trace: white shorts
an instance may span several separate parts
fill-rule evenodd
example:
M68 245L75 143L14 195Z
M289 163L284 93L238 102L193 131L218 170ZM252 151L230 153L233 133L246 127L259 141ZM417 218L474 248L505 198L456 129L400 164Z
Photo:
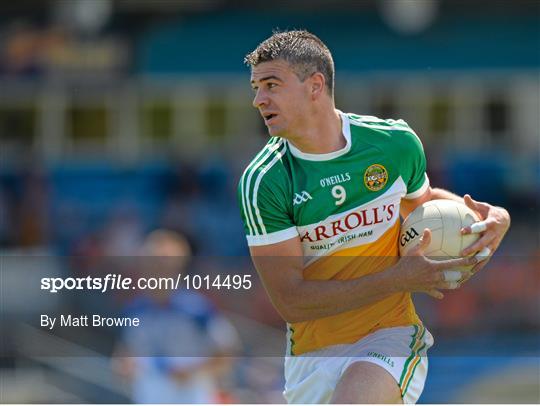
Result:
M353 344L331 346L318 351L303 354L299 356L287 356L285 360L285 377L286 381L284 395L288 403L302 403L306 404L323 403L329 403L335 388L342 375L349 366L355 362L362 361L371 362L383 368L393 376L400 389L404 403L416 403L423 390L427 374L428 364L426 352L433 344L433 337L422 325L381 329L361 339Z

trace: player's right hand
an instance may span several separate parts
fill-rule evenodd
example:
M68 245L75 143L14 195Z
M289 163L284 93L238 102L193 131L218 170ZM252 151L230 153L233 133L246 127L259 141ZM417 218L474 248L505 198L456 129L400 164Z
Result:
M424 253L431 241L431 233L429 229L425 229L420 239L419 244L409 251L407 255L402 257L394 267L395 271L395 281L401 291L418 292L424 292L437 299L441 299L445 296L439 290L459 288L460 284L457 280L464 276L462 271L459 278L449 278L453 272L444 272L454 268L475 265L479 260L473 256L461 258L437 261L427 258Z

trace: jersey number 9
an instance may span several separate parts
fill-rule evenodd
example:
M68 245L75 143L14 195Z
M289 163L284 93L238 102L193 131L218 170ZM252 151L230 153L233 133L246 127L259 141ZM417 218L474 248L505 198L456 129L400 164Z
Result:
M331 192L333 197L338 200L335 201L335 205L339 206L339 205L343 204L346 198L346 191L344 187L340 185L337 185L332 188Z

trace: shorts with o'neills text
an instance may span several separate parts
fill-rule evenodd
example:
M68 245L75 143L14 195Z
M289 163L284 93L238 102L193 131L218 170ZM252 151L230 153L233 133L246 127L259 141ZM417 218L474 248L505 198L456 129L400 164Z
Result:
M285 376L286 382L284 396L289 403L328 403L340 378L347 368L355 362L364 361L373 363L383 368L390 373L399 386L404 403L416 403L423 390L427 374L428 366L427 351L433 344L433 337L422 324L412 326L388 328L379 330L362 338L354 344L337 345L297 356L287 356L285 360Z

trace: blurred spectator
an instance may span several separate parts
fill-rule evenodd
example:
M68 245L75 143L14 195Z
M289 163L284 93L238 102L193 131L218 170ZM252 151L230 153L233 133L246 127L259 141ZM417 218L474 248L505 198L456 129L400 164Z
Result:
M135 300L127 311L131 316L138 317L141 321L140 327L126 328L118 354L116 368L119 373L131 381L133 401L137 403L216 403L221 400L218 380L230 367L229 357L238 345L238 337L235 329L226 319L216 311L207 299L195 290L183 290L158 289L144 291L143 295ZM191 250L186 238L176 233L159 229L150 234L144 242L142 252L145 256L141 264L141 276L150 277L175 277L179 273L184 274L191 255Z
M41 68L40 54L41 50L40 43L40 34L37 28L28 22L24 21L16 21L3 33L4 38L2 54L0 60L2 63L0 70L9 75L26 76L32 76L41 73Z
M11 201L8 195L6 188L5 189L1 183L0 186L0 247L4 247L9 245L13 242L12 239L12 231L13 213Z
M103 252L105 256L132 256L138 253L144 237L143 232L143 227L139 216L136 210L129 207L120 207L115 210L112 216L104 231L103 242Z
M20 203L18 207L19 231L19 240L21 245L25 247L43 245L47 243L49 239L48 227L49 213L49 186L45 171L33 168L24 176L22 184L22 194Z
M65 25L51 24L42 26L38 26L28 21L14 21L5 31L1 32L3 39L0 45L0 73L8 76L27 77L33 78L51 74L87 74L91 75L123 71L127 66L129 52L127 43L119 36L104 36L97 35L87 38Z
M234 205L235 198L229 168L226 162L218 159L198 166L184 165L180 167L175 181L171 182L170 189L170 198L166 204L162 218L162 226L166 228L184 232L195 240L197 255L204 256L231 256L244 254L245 240L242 233L242 228L238 212Z
M182 233L194 240L194 250L198 251L199 242L196 237L198 228L193 215L197 205L200 204L201 198L200 186L198 180L196 166L185 163L176 167L166 185L168 196L161 217L161 224L164 228Z

